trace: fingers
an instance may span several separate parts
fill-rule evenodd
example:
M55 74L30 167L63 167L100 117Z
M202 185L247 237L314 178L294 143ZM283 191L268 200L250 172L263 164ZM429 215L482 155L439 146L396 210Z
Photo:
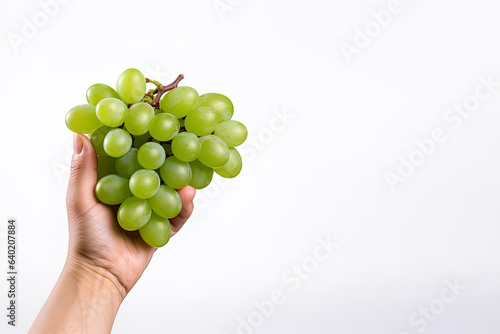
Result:
M181 197L182 205L182 209L180 213L175 217L170 220L172 228L172 236L178 232L186 222L191 215L194 208L193 201L196 191L193 187L187 186L177 191Z
M81 134L75 134L73 144L74 148L74 152L72 160L70 177L67 194L67 206L70 211L74 210L78 211L81 210L85 211L95 204L97 200L94 194L94 189L96 182L96 178L97 158L91 143L87 137Z

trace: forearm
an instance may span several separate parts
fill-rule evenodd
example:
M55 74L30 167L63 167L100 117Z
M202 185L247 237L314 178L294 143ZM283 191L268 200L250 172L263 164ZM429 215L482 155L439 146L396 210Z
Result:
M29 333L93 333L97 334L104 333L110 333L114 320L125 294L114 281L114 278L99 270L74 261L68 261L49 298L40 312Z

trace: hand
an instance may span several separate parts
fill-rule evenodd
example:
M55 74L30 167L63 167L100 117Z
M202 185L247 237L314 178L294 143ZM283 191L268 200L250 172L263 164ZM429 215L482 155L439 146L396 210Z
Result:
M69 227L69 259L109 276L112 281L116 281L119 289L124 294L128 293L141 276L151 259L156 248L151 247L144 242L137 231L133 232L126 231L120 228L116 219L116 212L109 206L99 202L94 193L96 178L97 159L90 141L84 135L74 134L74 153L67 195L67 204ZM180 230L193 211L193 200L195 193L195 189L187 185L186 187L178 191L182 201L182 210L177 217L170 219L172 230L172 236Z
M98 201L94 193L97 175L97 158L92 146L87 137L77 134L74 138L74 152L67 195L67 205L69 228L69 247L67 261L58 281L51 294L32 326L29 333L110 333L117 312L122 301L141 276L151 259L156 249L147 245L142 239L137 231L129 232L121 229L116 220L116 213L113 208ZM178 191L182 201L182 210L177 217L170 219L172 227L172 236L179 231L192 213L195 190L188 186Z

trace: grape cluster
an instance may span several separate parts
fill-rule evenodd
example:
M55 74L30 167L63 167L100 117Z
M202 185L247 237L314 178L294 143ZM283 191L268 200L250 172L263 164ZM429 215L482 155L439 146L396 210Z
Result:
M177 85L183 76L179 76L172 84L165 86L153 80L147 79L138 69L127 69L118 78L116 89L104 84L94 84L87 91L87 104L74 107L66 114L66 126L74 132L88 135L98 157L96 195L101 202L110 205L118 205L117 221L124 230L133 231L138 230L145 242L154 247L162 247L170 240L171 230L169 219L178 215L182 207L181 199L176 190L189 185L197 189L205 188L211 183L214 172L225 178L232 178L238 175L242 167L242 159L235 147L243 143L247 136L247 128L241 123L232 119L234 108L232 103L226 96L216 93L209 93L200 96L196 90L190 87ZM147 91L147 83L157 86Z

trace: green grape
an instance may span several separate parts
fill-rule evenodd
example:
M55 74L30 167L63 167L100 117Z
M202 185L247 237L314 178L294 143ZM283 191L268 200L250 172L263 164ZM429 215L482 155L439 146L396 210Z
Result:
M111 127L117 127L121 125L125 120L128 114L128 110L127 105L120 100L115 98L105 98L98 103L96 107L96 114L100 121L104 124Z
M106 155L102 156L98 155L97 160L98 158L97 169L97 180L99 180L105 176L112 174L116 174L115 163L115 158L110 157Z
M145 135L148 131L148 126L151 120L155 114L153 108L148 104L144 102L138 102L130 107L128 116L125 121L125 125L128 132L135 136Z
M148 132L143 135L139 136L134 136L133 147L137 148L138 149L144 144L151 138L151 136Z
M201 151L201 144L199 139L194 133L183 132L176 135L172 141L171 148L173 155L183 162L189 162L195 160L199 155Z
M131 148L128 153L121 157L116 159L115 166L116 172L123 177L130 178L132 174L139 170L144 168L140 164L137 158L138 153L138 149L134 148Z
M212 133L215 129L218 123L218 116L212 108L208 107L198 107L185 117L185 125L186 131L193 133L198 136L204 136Z
M187 185L191 181L192 172L189 163L183 162L173 156L171 156L166 159L164 164L161 166L160 171L161 176L165 184L175 189L180 189Z
M87 91L86 96L88 103L95 106L103 99L108 98L115 98L119 99L120 98L118 94L114 89L107 85L98 83L89 87Z
M201 162L206 166L214 168L223 166L229 158L229 149L225 142L217 136L212 135L208 135L200 138L202 149L198 159Z
M154 109L155 116L159 114L160 113L162 113L161 109Z
M147 199L155 195L159 189L160 183L160 179L155 171L143 169L137 171L130 177L129 184L130 189L133 195L139 198L143 199Z
M185 120L184 118L180 118L178 119L180 127L181 128L185 127Z
M106 126L102 126L93 132L90 138L90 140L94 149L96 153L97 154L101 156L107 156L106 152L104 150L103 143L104 139L108 132L112 130L113 128Z
M230 99L225 96L221 94L215 93L208 93L200 96L200 101L198 107L205 106L211 107L218 115L219 122L230 120L232 116L234 111L234 107Z
M131 147L132 143L132 138L128 132L119 128L117 128L110 131L106 136L104 140L103 145L105 151L109 156L117 158L123 156L128 153Z
M154 139L161 141L169 141L179 132L180 128L179 123L176 117L171 114L167 113L161 113L155 116L154 116L149 124L149 132Z
M165 151L167 156L169 156L173 155L172 149L171 148L171 144L169 143L163 143L162 146L163 147Z
M229 148L229 158L227 162L223 166L218 168L214 168L214 171L221 176L227 178L233 178L239 174L242 168L242 160L240 155L238 151L234 148Z
M144 226L138 230L142 238L149 246L159 248L157 247L162 247L167 244L170 238L171 234L171 226L169 220L158 215L153 212L150 219L145 226Z
M144 75L138 70L133 68L130 68L123 72L120 76L117 82L117 91L121 99L127 104L133 104L138 102L142 100L146 92L146 83Z
M165 218L171 218L177 216L180 212L182 208L182 202L180 197L176 190L166 185L162 184L159 189L157 193L152 197L149 200L152 210L159 215Z
M160 144L153 142L147 142L141 146L138 152L137 158L139 162L143 168L153 170L160 168L163 164L166 158L166 154L164 149Z
M206 187L211 183L213 176L214 170L211 168L206 166L196 159L195 161L190 162L192 173L192 177L189 185L196 189L202 189Z
M99 180L95 188L95 193L98 199L102 202L109 205L115 205L121 203L132 195L132 194L129 188L129 180L121 176L115 174L111 174L104 177Z
M96 107L91 105L86 104L77 106L68 111L66 115L65 121L68 128L72 131L77 133L86 134L90 134L103 125L97 117L96 112Z
M150 218L152 213L152 209L151 208L148 200L144 199L140 199L134 196L131 196L124 201L120 206L117 213L117 219L120 226L125 230L129 231L133 231L137 230L146 225Z
M194 89L190 87L185 86L181 86L173 89L168 92L161 98L160 103L160 107L163 112L169 113L173 115L178 118L184 117L194 110L198 104L199 100L199 96L198 92Z
M222 139L230 148L235 147L242 144L246 140L247 136L247 130L245 126L241 123L233 120L229 120L218 124L214 131L214 135Z

